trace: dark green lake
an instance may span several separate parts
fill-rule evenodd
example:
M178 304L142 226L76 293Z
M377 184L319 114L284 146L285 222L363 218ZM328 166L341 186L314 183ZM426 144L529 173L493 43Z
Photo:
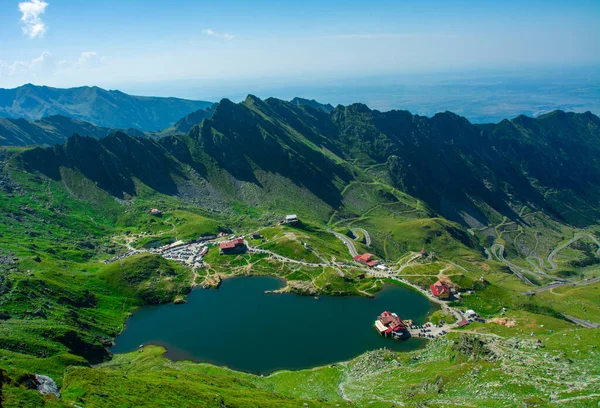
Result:
M385 310L396 312L402 319L411 319L418 324L424 323L431 306L428 300L417 293L395 285L388 285L374 298L321 296L317 299L293 294L264 294L266 290L282 288L282 281L268 277L237 277L224 280L219 290L195 290L188 296L186 304L143 307L129 318L126 329L117 339L112 351L118 353L134 351L142 344L155 344L165 346L169 359L208 362L238 370L262 374L281 369L301 369L348 360L366 351L384 347L400 351L412 350L424 345L423 340L413 339L398 341L380 337L373 327L374 319Z

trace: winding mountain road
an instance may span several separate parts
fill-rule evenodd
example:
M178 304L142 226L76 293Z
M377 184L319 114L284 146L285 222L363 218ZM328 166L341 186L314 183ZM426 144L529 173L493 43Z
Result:
M595 237L590 234L586 233L578 233L570 240L554 249L549 255L547 259L549 264L551 265L549 270L556 270L556 265L553 260L557 253L579 240L586 237L593 241L598 247L598 249L596 252L597 255L600 255L600 241Z
M353 241L348 237L342 234L335 232L332 231L333 234L345 244L349 251L351 256L354 258L358 255L358 253L355 246Z
M577 318L563 313L562 315L567 319L579 325L587 328L592 329L600 328L600 324Z
M588 238L594 242L598 247L596 253L600 256L600 241L594 236L588 233L577 233L572 239L558 246L548 255L547 260L550 265L549 269L544 265L544 261L538 257L528 257L527 260L533 267L535 271L527 271L533 274L548 279L555 281L543 287L539 287L523 293L528 295L532 295L559 287L564 286L570 286L575 287L589 285L600 281L600 277L577 282L570 279L566 279L552 276L547 274L544 270L549 271L554 271L557 267L553 260L558 253L580 239ZM504 254L504 246L495 242L490 249L493 255L504 264L524 282L533 285L533 284L523 273L523 269L516 265L505 259ZM533 260L538 260L539 266L534 264Z
M594 278L582 281L576 282L554 282L542 287L539 287L523 293L529 295L534 295L534 294L550 290L556 288L564 286L571 287L577 287L584 286L600 282L600 277L596 277L598 278Z
M520 279L525 283L530 285L535 286L522 272L522 269L518 266L505 259L504 254L505 249L503 245L497 243L492 245L491 250L493 255L504 264Z
M370 246L371 244L371 238L369 234L365 229L361 228L355 228L351 230L354 234L358 236L357 232L362 234L364 237L366 246Z

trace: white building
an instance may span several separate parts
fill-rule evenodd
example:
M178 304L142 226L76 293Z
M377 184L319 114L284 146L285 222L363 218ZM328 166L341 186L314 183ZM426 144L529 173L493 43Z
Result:
M298 218L296 214L292 214L290 215L286 215L285 220L286 223L290 223L297 222L298 220Z

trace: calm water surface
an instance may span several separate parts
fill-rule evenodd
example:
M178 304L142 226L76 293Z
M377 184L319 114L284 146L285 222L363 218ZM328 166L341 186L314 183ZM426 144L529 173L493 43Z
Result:
M396 312L401 318L423 323L432 306L427 299L412 291L396 286L386 286L375 298L322 296L317 299L293 294L265 294L265 290L274 290L283 286L283 281L269 277L237 277L224 280L219 290L193 290L184 305L173 304L140 308L128 321L126 329L117 339L112 351L118 353L134 351L141 344L156 344L165 346L172 361L186 359L223 365L233 369L262 374L281 369L300 369L347 360L367 351L384 347L396 350L413 350L423 345L423 340L415 339L397 341L380 337L372 326L376 316L385 310Z

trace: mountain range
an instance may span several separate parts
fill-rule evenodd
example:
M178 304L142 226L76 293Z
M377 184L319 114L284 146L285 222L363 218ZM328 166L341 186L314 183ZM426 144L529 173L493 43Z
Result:
M600 119L591 113L577 114L558 111L536 118L522 116L491 125L473 125L464 118L447 111L428 118L401 111L379 112L360 104L336 107L330 112L310 104L292 103L272 98L263 100L251 95L244 102L237 104L225 99L216 106L212 117L202 113L188 133L166 136L156 140L134 138L119 131L101 140L75 135L62 145L23 152L23 160L30 168L60 180L65 168L79 172L115 197L136 196L140 182L159 192L184 197L211 207L225 208L236 202L273 209L280 208L322 218L343 206L342 190L350 183L368 177L378 179L423 202L437 214L471 227L480 227L503 218L519 219L519 209L529 206L571 225L584 226L595 222L600 216L596 203L600 200Z
M21 118L17 119L0 118L0 145L5 146L51 145L62 143L70 136L74 134L81 134L96 138L101 138L117 131L119 129L108 128L94 125L90 123L60 115L56 115L33 121ZM129 128L131 129L121 129L121 131L132 136L141 137L147 136L145 133L137 129Z
M499 402L540 404L560 398L568 403L597 394L592 372L598 365L598 290L600 191L600 118L592 114L556 111L534 118L523 116L479 126L449 111L426 117L399 110L380 112L360 103L335 107L299 97L289 101L250 95L240 104L227 99L189 112L160 131L121 130L59 115L38 119L0 119L0 146L0 162L0 355L0 406L197 406L343 406L394 405L401 399L415 403L495 406ZM133 353L111 355L113 340L124 330L127 317L143 304L184 303L192 287L217 287L226 276L271 275L286 280L285 290L311 296L340 295L374 296L387 284L407 285L425 295L440 280L461 293L426 317L434 326L448 324L448 331L413 352L371 351L349 361L299 371L293 370L260 377L204 363L168 361L162 348L135 341ZM247 244L260 250L226 255L218 251L224 235L245 236ZM365 268L352 259L367 252L383 262L386 273ZM199 266L190 269L187 251L199 251L198 238L209 241ZM60 399L38 392L41 380L56 385ZM486 318L462 329L463 310ZM172 252L153 249L183 240ZM298 214L299 222L282 223L285 214ZM516 380L520 387L497 387ZM550 386L540 378L559 378ZM150 387L173 392L148 393Z
M212 106L212 102L200 101L194 101L176 98L171 98L132 96L116 90L106 90L96 87L83 87L63 89L28 84L14 89L0 89L0 117L11 118L22 118L32 120L37 120L50 116L61 115L92 123L98 126L123 129L130 128L146 131L158 131L169 127L184 116L197 110L204 109Z

